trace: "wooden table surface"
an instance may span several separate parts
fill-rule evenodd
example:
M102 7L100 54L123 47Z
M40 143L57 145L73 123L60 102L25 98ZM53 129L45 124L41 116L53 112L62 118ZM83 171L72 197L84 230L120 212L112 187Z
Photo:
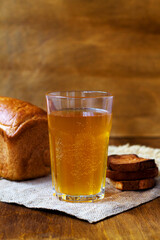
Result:
M0 239L14 239L18 240L27 239L31 240L34 239L55 239L66 240L79 239L83 240L88 239L119 239L127 240L132 239L138 240L145 239L160 239L160 198L157 199L145 204L112 217L106 219L97 223L93 224L78 219L57 211L29 209L25 207L14 204L0 203ZM109 143L117 145L128 143L135 144L144 144L156 148L160 146L160 138L112 138Z

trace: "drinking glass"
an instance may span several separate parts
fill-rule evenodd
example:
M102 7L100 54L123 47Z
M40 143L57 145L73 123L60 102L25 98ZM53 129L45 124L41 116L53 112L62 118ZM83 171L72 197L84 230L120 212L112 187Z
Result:
M63 91L61 92L54 92L46 94L48 119L49 137L50 147L51 169L54 194L61 200L73 202L90 202L104 198L106 173L108 144L112 121L112 108L113 96L107 92L97 91Z

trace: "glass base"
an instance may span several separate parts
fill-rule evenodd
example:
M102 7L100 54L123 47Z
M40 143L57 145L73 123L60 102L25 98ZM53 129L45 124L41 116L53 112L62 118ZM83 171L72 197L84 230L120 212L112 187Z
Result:
M93 202L103 199L105 194L105 189L103 189L102 192L98 193L94 195L81 195L77 196L69 195L61 193L57 193L55 192L52 194L58 198L58 199L62 201L73 202L81 203L82 202Z

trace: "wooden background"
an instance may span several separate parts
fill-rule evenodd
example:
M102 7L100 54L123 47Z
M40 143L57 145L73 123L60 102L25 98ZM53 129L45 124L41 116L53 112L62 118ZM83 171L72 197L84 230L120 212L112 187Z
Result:
M14 97L29 101L37 105L45 108L45 94L47 91L64 90L99 90L110 91L115 96L113 109L114 113L112 132L112 137L131 136L160 137L160 0L134 0L130 1L126 0L62 0L0 0L0 95Z

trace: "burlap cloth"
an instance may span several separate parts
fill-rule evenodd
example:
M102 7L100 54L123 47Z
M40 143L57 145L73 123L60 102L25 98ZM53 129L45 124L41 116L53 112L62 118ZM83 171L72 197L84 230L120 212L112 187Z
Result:
M91 223L99 221L105 218L122 212L154 199L160 196L160 177L156 177L156 185L153 189L141 191L121 191L116 189L109 183L109 179L106 179L106 191L105 198L101 201L93 203L71 203L60 201L52 195L52 191L51 176L45 177L34 180L19 182L14 182L3 179L0 180L0 201L10 203L16 203L25 206L29 208L34 208L56 210L72 215L80 219L86 220ZM155 149L137 145L131 146L127 145L119 146L120 147L110 146L109 149L109 154L133 153L137 154L142 157L155 158L155 159L160 171L160 149Z

